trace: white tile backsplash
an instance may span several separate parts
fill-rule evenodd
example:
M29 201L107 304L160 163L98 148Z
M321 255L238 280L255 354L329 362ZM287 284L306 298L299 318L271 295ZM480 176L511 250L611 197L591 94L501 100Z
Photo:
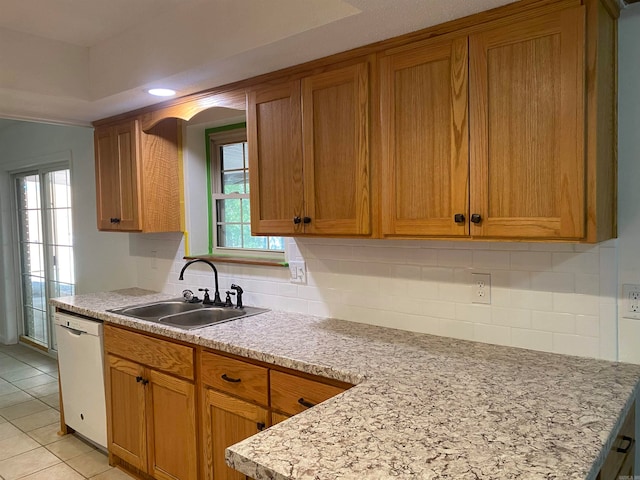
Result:
M612 359L617 355L617 307L615 295L617 273L615 245L605 247L593 246L576 248L573 244L496 243L349 240L301 238L287 240L289 259L292 251L307 264L307 285L290 284L288 268L220 265L220 287L223 292L234 282L245 288L245 304L337 318L439 335L546 351ZM177 282L177 275L183 263L180 246L174 240L175 262L163 289L179 293L183 288L212 287L212 275L207 265L193 265L185 275L185 282ZM474 271L492 275L491 305L473 304L471 275ZM146 263L141 258L139 267L146 270ZM156 240L152 248L160 248Z

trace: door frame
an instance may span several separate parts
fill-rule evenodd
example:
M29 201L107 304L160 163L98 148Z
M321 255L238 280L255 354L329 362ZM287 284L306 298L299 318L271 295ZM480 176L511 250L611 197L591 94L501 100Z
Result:
M7 171L11 188L11 198L12 230L11 235L13 255L13 269L15 278L21 278L14 290L16 327L18 342L23 338L31 339L25 336L24 317L24 295L22 279L18 208L16 185L16 177L24 175L39 175L42 187L40 201L40 208L44 212L45 191L46 187L42 181L45 174L60 170L69 170L70 183L73 187L73 174L71 158L71 151L48 155L35 159L31 162L26 162L20 167L14 164L14 168ZM46 352L50 354L55 354L56 350L52 348L53 329L48 301L51 296L49 281L45 279L45 288L47 341ZM45 249L43 257L46 279L51 275L52 267L52 260L49 253ZM44 214L42 218L43 236L43 243L46 247L46 237L50 229L50 220ZM70 199L73 219L73 190ZM32 346L42 347L39 343L34 342Z

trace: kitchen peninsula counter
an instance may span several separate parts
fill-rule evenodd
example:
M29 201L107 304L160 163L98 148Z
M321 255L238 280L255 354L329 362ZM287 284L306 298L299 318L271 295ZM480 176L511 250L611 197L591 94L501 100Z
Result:
M321 404L227 449L228 464L255 479L518 479L595 479L622 423L637 396L640 366L484 344L302 314L274 311L205 328L187 331L107 312L108 309L172 298L172 295L133 289L56 298L50 302L60 309L143 331L316 375L356 384L353 388Z

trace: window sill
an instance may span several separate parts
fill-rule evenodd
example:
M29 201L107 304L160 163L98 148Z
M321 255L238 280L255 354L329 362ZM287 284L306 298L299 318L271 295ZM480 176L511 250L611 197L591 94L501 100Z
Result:
M210 261L214 263L223 263L249 265L268 266L283 267L288 267L288 263L285 261L280 261L271 258L251 257L246 257L230 255L218 255L205 254L201 255L193 255L182 257L186 260L201 259Z

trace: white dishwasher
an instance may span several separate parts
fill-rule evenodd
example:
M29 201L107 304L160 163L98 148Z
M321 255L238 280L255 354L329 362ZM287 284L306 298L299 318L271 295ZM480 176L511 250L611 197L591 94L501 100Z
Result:
M65 313L57 312L54 320L56 331L62 400L65 423L83 436L103 447L107 447L103 352L103 323Z

